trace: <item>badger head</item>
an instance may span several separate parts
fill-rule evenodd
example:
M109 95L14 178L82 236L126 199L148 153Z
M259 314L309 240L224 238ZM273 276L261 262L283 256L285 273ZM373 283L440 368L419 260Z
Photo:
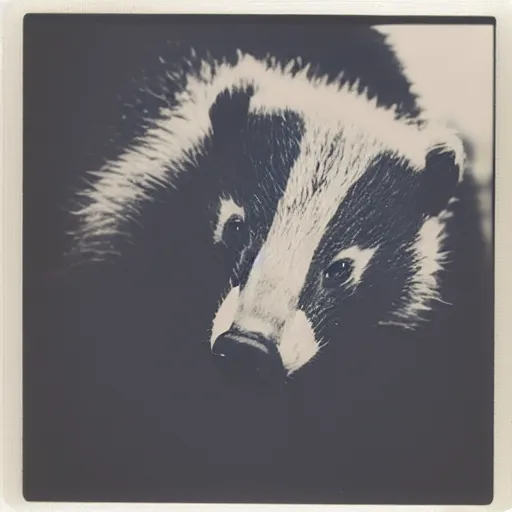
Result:
M196 74L191 74L172 107L163 111L148 133L115 162L109 164L94 189L88 192L88 203L78 212L83 219L80 240L81 245L118 232L127 213L138 216L153 187L168 186L182 172L216 173L220 190L212 206L211 242L222 254L232 273L212 323L210 343L213 354L243 372L259 372L280 377L292 374L312 360L335 334L348 337L357 324L390 323L412 328L438 297L438 273L444 261L443 238L446 208L462 175L462 145L453 132L431 121L402 118L393 109L383 108L363 90L313 75L297 61L284 69L277 63L261 62L248 55L240 55L236 64L202 62Z

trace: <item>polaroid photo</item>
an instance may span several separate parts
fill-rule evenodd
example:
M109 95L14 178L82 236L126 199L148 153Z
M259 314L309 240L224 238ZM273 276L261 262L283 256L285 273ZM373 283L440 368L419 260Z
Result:
M510 361L508 312L510 236L506 220L511 213L509 164L510 12L503 3L462 7L387 2L379 6L349 2L213 4L172 2L20 2L12 3L4 10L3 153L3 499L6 510L225 509L322 508L327 505L366 510L404 508L505 510L512 507Z

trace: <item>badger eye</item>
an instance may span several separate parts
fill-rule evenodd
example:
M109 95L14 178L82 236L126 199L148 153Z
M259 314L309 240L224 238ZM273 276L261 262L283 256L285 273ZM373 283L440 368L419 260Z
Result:
M229 218L225 224L223 229L223 233L222 237L225 244L230 247L238 250L242 248L247 241L248 236L248 232L247 227L244 221L241 217L235 215Z
M346 283L350 278L352 274L353 270L353 260L346 258L345 259L341 259L334 262L324 271L323 280L325 286L329 288L334 288L342 285Z

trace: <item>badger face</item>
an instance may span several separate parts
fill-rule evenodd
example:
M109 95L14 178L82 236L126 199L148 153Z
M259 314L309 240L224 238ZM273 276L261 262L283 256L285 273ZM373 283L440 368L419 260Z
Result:
M117 233L128 211L132 217L140 214L154 187L168 186L179 173L192 170L215 175L220 191L212 206L211 240L224 257L232 276L212 323L210 342L212 352L244 373L257 371L280 377L291 374L313 360L327 342L342 343L358 325L392 323L412 328L438 296L437 277L445 256L442 245L445 209L461 176L462 144L450 131L426 120L398 118L395 111L379 107L365 92L309 75L307 65L301 72L299 64L284 69L242 54L236 64L203 64L177 97L177 106L163 113L142 142L137 143L113 164L88 196L90 203L78 213L84 220L80 233L82 245L96 242L97 236Z
M460 164L455 149L428 143L421 153L391 147L366 125L313 112L282 110L266 112L250 110L252 90L221 95L211 112L213 134L232 133L226 139L238 149L225 150L226 164L241 179L227 179L233 186L225 190L216 205L213 240L222 250L233 271L232 278L214 319L210 339L213 353L233 361L239 371L245 372L256 369L278 375L291 374L312 360L327 341L342 343L359 324L395 323L411 329L437 296L437 273L443 262L442 248L444 211L459 179Z

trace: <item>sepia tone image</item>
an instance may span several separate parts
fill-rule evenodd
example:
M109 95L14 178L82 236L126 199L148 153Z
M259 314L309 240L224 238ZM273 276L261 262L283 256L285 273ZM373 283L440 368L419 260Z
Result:
M410 504L487 504L493 500L494 200L494 23L487 19L234 16L31 15L24 19L23 250L23 493L28 501Z

